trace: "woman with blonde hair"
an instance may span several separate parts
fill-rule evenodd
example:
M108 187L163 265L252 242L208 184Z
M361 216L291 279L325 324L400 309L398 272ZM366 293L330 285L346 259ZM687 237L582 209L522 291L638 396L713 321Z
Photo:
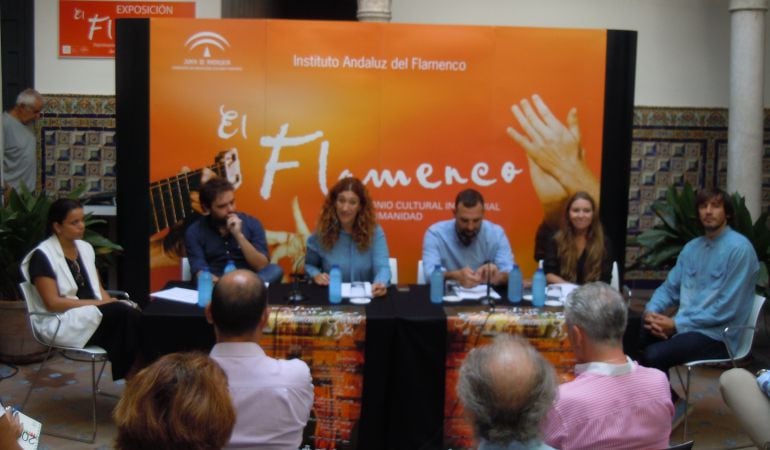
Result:
M562 283L566 282L580 284L596 281L610 282L613 262L611 247L608 237L605 235L594 199L587 192L579 191L568 199L559 230L552 239L546 251L544 266L548 283Z
M335 265L340 266L343 282L360 281L372 282L372 296L381 296L385 294L390 281L389 254L384 232L375 219L374 206L367 190L358 178L348 177L339 180L331 189L324 202L316 231L308 240L305 264L305 272L318 285L328 285L329 281L328 271Z
M223 448L230 439L236 416L228 388L228 381L224 372L214 360L202 353L189 352L166 355L141 371L127 383L125 390L113 413L118 432L115 445L118 450L156 449L161 450L211 450Z

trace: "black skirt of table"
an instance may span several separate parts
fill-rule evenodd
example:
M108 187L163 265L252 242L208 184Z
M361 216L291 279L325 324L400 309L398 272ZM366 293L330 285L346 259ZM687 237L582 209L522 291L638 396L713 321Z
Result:
M366 336L362 408L357 435L358 449L441 449L443 433L443 410L445 382L446 318L443 308L428 301L427 286L411 286L406 290L399 290L392 286L385 297L375 299L363 308L366 315ZM196 350L208 352L215 343L213 328L205 320L202 309L197 306L169 301L158 300L148 303L143 312L143 353L149 362L171 352ZM301 289L307 299L299 305L329 305L327 290L313 285L302 285ZM286 305L291 286L278 284L270 287L268 293L270 305Z

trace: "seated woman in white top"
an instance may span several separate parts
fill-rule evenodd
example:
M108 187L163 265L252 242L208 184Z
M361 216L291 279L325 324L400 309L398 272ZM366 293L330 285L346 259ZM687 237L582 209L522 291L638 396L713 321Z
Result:
M61 326L56 335L56 343L63 346L82 347L89 345L98 345L105 349L112 364L113 379L123 379L137 360L141 314L133 302L111 298L101 285L95 264L95 255L93 247L82 239L85 231L84 211L82 205L76 200L63 198L54 201L49 210L47 225L50 236L25 257L22 263L23 276L36 287L30 290L33 305L50 312L63 313ZM57 322L55 318L35 316L34 321L36 330L46 338L51 340L56 332Z

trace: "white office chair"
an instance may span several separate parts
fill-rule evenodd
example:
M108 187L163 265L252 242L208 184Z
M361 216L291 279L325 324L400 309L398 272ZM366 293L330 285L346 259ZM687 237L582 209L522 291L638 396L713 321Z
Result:
M417 264L417 284L426 284L425 274L424 272L423 265L423 261L419 260Z
M389 260L390 271L391 273L390 284L397 285L398 283L398 266L397 259L392 257Z
M752 308L745 324L740 326L726 327L722 332L722 337L728 352L729 358L692 361L684 364L687 370L686 384L683 380L678 367L676 367L676 373L685 395L685 407L689 406L690 383L692 370L695 367L708 364L732 362L733 366L737 367L736 361L745 357L750 353L759 314L762 307L765 301L765 297L759 295L755 295ZM740 333L737 348L733 349L729 344L728 335L735 332ZM687 434L688 416L685 412L683 435L683 440L687 441Z
M30 324L34 338L41 344L48 348L45 358L41 362L35 374L20 409L26 413L25 408L32 392L41 374L45 364L54 349L78 354L85 359L75 358L69 358L78 361L85 361L91 363L92 384L91 389L92 431L90 439L55 432L44 427L43 433L62 438L88 443L94 443L97 430L96 403L96 396L99 391L99 383L107 361L107 352L101 347L93 345L80 348L63 346L55 344L61 322L60 314L48 312L37 311L31 300L32 298L31 290L36 288L30 282L20 283L20 287L26 302ZM33 316L44 316L55 317L59 322L53 337L49 342L39 335L32 319ZM96 362L102 363L97 377L96 368Z
M181 259L181 280L184 281L189 281L192 279L191 275L191 271L190 267L189 260L186 256Z

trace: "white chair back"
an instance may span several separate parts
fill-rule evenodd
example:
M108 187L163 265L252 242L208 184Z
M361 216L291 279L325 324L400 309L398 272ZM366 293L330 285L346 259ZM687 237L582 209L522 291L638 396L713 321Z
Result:
M423 266L423 261L419 260L417 264L417 284L426 284L426 281Z
M391 273L390 283L395 285L398 284L398 266L397 259L392 257L389 260L390 271Z
M192 279L191 276L191 271L190 267L189 260L186 256L181 259L181 280L184 281L189 281Z
M19 284L21 290L29 313L46 313L47 311L42 304L42 300L39 295L35 287L29 282L23 282ZM34 338L42 345L47 347L52 344L39 334L34 314L29 314L30 327Z
M765 297L759 295L755 295L751 311L744 327L738 327L739 332L741 333L740 338L738 341L738 346L731 355L733 360L741 359L745 357L750 353L756 328L757 323L761 309L765 301ZM729 333L730 331L728 327L724 333Z
M610 286L615 289L615 290L620 291L619 269L617 261L613 261L611 276Z

